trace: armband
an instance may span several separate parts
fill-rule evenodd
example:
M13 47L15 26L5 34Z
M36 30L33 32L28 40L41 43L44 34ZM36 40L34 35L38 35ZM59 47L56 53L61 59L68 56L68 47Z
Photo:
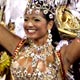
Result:
M15 49L14 52L13 58L14 57L16 56L14 55L18 55L17 54L21 48L23 44L24 44L26 40L24 39L22 39L18 44Z

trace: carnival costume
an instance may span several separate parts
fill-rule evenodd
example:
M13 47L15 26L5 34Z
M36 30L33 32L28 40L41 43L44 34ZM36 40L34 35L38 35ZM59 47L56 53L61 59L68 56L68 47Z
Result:
M59 53L58 55L54 49L53 45L51 44L52 42L52 37L50 33L50 29L48 32L48 37L45 44L41 46L39 46L35 45L30 39L25 40L27 41L23 40L22 40L18 45L15 50L13 60L12 58L11 68L10 66L12 80L64 80L65 76L63 76L64 72L63 66L61 60L60 55ZM42 1L43 0L39 1L32 1L28 4L27 5L26 12L25 10L26 14L31 14L33 9L35 9L35 13L38 14L41 10L45 16L46 15L47 15L49 19L53 19L54 17L53 8L51 7L54 7L47 3L49 2L46 1ZM55 57L54 61L49 61L48 58L49 57L51 56L54 56ZM40 65L45 66L46 66L46 70L45 71L40 68ZM26 46L21 46L24 44L26 44ZM24 62L21 62L22 61Z
M41 46L38 46L33 43L30 39L24 40L24 39L20 41L16 48L14 52L13 58L11 62L10 68L11 72L11 80L65 80L67 79L65 75L66 75L64 70L62 61L61 56L62 55L58 52L56 52L56 51L52 44L52 37L50 33L50 31L48 31L48 37L45 44ZM49 1L43 0L34 0L30 2L27 5L26 12L27 14L31 14L33 9L35 9L35 13L38 14L41 10L45 16L46 15L47 15L49 20L53 20L53 19L55 15L55 9L54 5L51 4L53 4L53 0L50 0L50 3L47 2ZM51 57L49 56L54 56L54 58L55 56L54 61L48 61L48 57ZM40 65L45 66L46 66L46 70L45 71L41 70L40 69ZM29 61L30 63L30 64L28 63ZM22 63L20 62L23 61ZM31 71L32 69L32 73Z

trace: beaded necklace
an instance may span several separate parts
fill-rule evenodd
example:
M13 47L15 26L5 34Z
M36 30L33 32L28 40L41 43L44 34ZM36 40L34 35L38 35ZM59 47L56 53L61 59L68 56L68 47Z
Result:
M11 71L15 78L17 78L14 80L18 80L17 79L20 80L27 80L25 79L34 80L38 80L36 79L40 80L38 79L42 80L46 79L45 80L49 79L47 80L55 80L53 79L58 80L58 77L57 76L59 72L60 68L59 69L60 65L59 67L60 64L60 61L57 55L55 55L56 59L55 57L55 62L47 64L47 68L49 69L44 72L40 71L39 68L40 66L37 65L39 60L40 60L46 65L47 60L46 62L47 57L51 56L51 54L52 56L54 52L52 51L54 51L54 47L50 44L47 43L47 42L42 46L38 46L33 44L35 43L31 42L30 43L30 44L24 48L24 49L19 52L19 55L18 53L13 61L12 59L12 62ZM27 66L21 67L17 61L18 60L21 58L26 58L24 59L31 58L32 58L32 64L31 65L34 70L33 69L33 73L28 73L28 69L25 67ZM17 68L16 66L17 64ZM24 53L26 54L23 54Z
M43 60L41 61L45 62L47 57L53 54L54 47L51 45L47 44L47 43L41 46L38 46L33 43L31 43L30 47L27 47L25 51L26 55L25 53L25 58L31 57L32 59L32 67L36 67L38 60Z

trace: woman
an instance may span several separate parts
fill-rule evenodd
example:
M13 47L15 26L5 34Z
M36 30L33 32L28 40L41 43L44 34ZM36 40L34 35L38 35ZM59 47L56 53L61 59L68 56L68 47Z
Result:
M11 80L67 80L66 75L70 67L70 65L74 63L74 61L80 58L79 48L80 46L80 40L78 39L74 40L68 45L64 45L58 52L56 51L55 50L54 44L52 39L56 38L52 35L50 34L54 32L52 32L54 27L53 26L54 17L53 14L53 10L52 6L47 3L45 2L47 1L34 1L30 3L29 3L25 11L24 18L24 28L25 32L27 35L27 39L25 40L26 39L21 40L21 38L20 38L6 30L1 24L0 27L0 44L5 48L11 53L13 58L11 64L10 68L11 74ZM75 49L74 47L75 45ZM2 34L4 35L1 35ZM74 50L71 50L72 49Z

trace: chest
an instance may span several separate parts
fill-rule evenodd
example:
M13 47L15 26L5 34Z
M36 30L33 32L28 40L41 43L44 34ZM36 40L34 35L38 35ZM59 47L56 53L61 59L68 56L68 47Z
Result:
M16 57L16 58L12 60L11 71L11 72L15 79L15 80L19 79L17 80L27 80L25 79L34 80L38 80L36 79L41 80L48 80L46 79L51 80L57 80L59 77L59 80L61 79L62 80L61 77L61 73L60 75L61 69L60 62L56 55L55 54L55 59L53 55L53 54L50 53L49 55L47 54L29 54L28 52L27 56L24 52L22 53Z

